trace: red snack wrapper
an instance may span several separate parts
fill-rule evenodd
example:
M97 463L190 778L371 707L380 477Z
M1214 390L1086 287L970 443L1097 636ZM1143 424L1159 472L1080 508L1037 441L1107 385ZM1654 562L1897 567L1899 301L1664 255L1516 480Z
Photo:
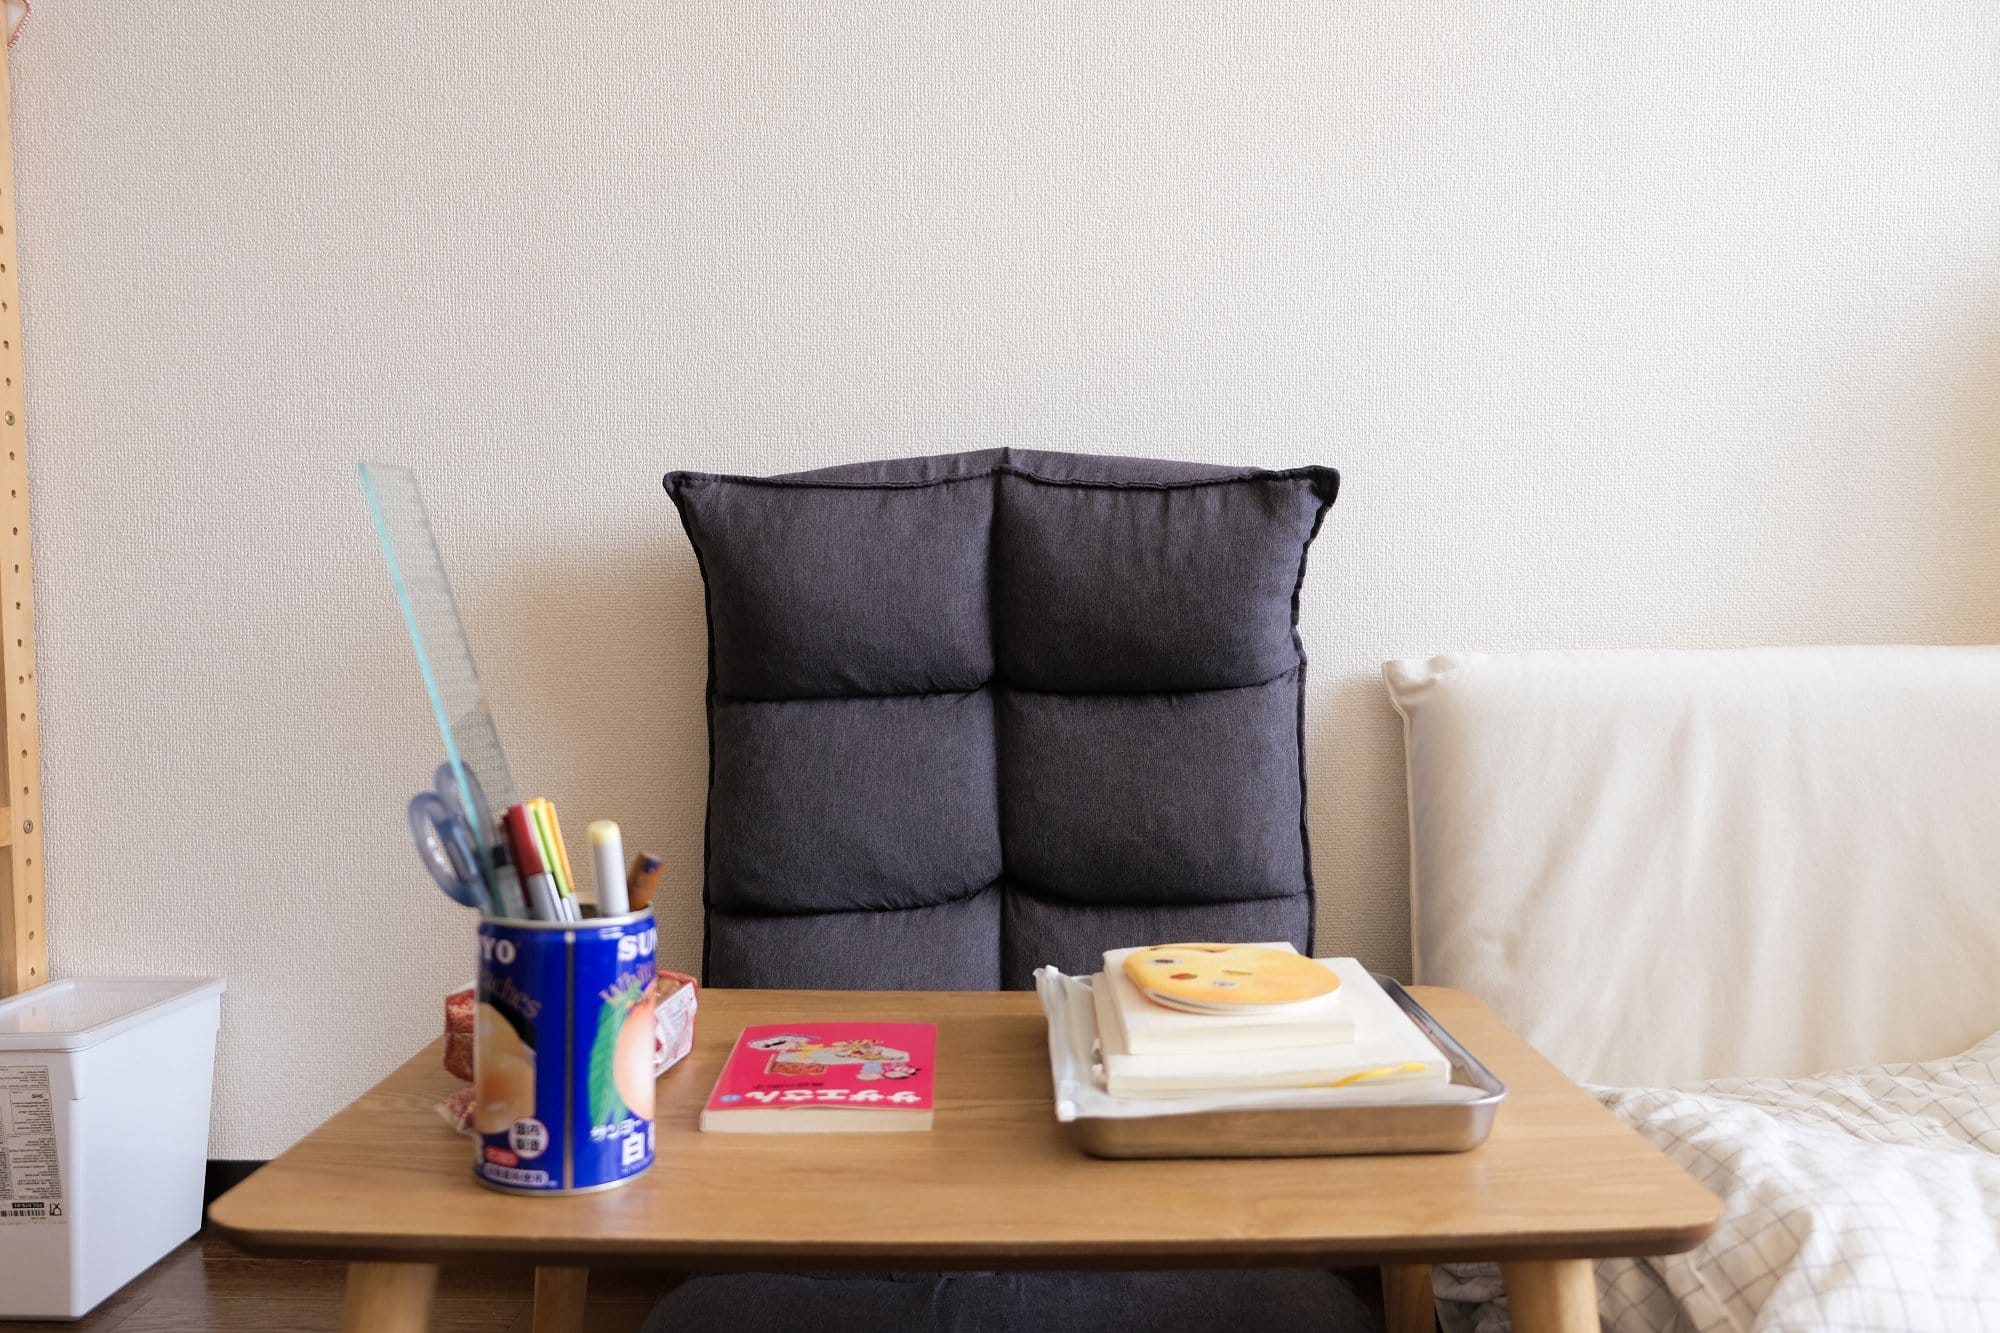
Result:
M655 1049L654 1070L656 1078L688 1055L693 1043L698 1002L698 987L694 977L661 969L655 983Z
M444 1068L454 1076L468 1082L474 1080L474 1029L475 989L470 986L445 996L445 1028L446 1042L443 1059Z
M473 1135L472 1123L475 1089L469 1086L455 1092L440 1102L437 1109L440 1115L456 1133Z

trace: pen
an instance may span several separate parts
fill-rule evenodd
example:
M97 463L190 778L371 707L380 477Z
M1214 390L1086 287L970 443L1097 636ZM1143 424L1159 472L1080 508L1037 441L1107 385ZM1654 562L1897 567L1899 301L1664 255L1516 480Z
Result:
M502 840L494 844L491 849L494 886L502 909L501 915L512 918L524 918L531 915L520 878L510 858L508 847L503 834Z
M641 853L633 860L628 877L628 896L631 910L642 910L650 906L662 876L663 864L662 859L649 853Z
M621 916L630 912L623 858L621 831L617 823L609 820L596 820L587 826L587 836L591 849L596 882L598 911L601 917Z
M581 920L581 910L555 810L547 799L537 797L526 803L531 816L531 824L538 836L544 862L553 880L563 912L561 919Z
M523 803L526 824L542 866L549 879L549 885L556 909L553 919L560 921L571 920L570 901L556 856L554 841L549 832L546 815L539 800L531 799Z
M515 863L528 896L533 916L539 920L558 921L565 919L558 900L553 879L547 870L526 806L516 805L508 809L506 815L507 829Z

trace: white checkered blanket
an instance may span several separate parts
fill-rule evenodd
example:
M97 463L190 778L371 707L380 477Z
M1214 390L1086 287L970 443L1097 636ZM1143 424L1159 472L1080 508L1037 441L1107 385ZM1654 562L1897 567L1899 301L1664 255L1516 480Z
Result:
M1688 1254L1596 1265L1603 1326L1618 1333L1820 1333L1974 1333L2000 1330L2000 1032L1961 1055L1931 1062L1887 1065L1791 1079L1725 1079L1673 1089L1592 1089L1606 1104L1726 1201L1726 1215L1715 1237ZM1467 1264L1436 1269L1440 1310L1447 1333L1503 1333L1512 1328L1496 1267Z

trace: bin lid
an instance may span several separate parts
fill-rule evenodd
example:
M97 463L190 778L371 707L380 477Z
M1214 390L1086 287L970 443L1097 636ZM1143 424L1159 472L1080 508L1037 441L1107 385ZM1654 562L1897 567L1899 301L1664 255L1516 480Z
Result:
M65 1051L86 1048L165 1013L220 994L225 990L224 980L212 978L76 978L47 983L0 1002L0 1051Z

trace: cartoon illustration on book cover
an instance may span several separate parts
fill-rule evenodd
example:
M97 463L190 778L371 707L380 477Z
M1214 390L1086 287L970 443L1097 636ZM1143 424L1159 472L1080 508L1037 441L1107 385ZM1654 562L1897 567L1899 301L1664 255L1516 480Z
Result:
M935 1027L928 1024L883 1022L826 1022L796 1026L775 1024L745 1027L710 1098L709 1111L770 1106L879 1108L884 1111L932 1107L937 1049Z
M767 1074L800 1077L822 1077L838 1066L859 1066L852 1075L860 1081L897 1080L914 1077L921 1069L910 1062L909 1052L891 1047L870 1036L829 1042L807 1033L783 1033L747 1042L751 1049L771 1053L764 1070Z

